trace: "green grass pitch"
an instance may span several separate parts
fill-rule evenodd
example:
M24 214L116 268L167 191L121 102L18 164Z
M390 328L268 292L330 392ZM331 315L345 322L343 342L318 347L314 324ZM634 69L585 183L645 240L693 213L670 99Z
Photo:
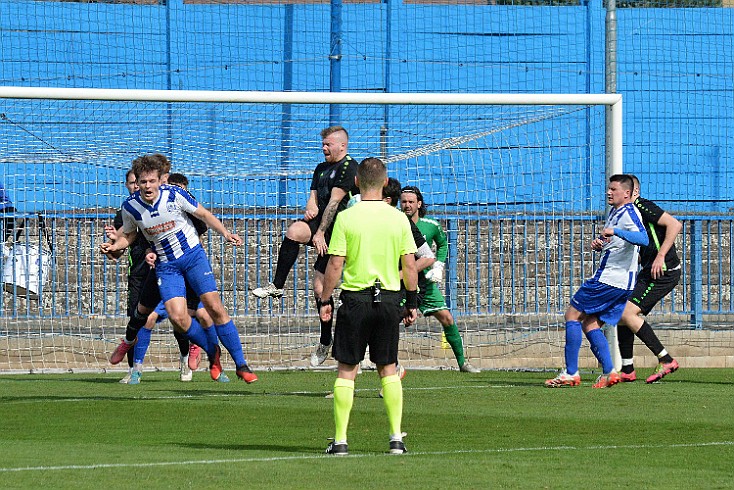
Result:
M323 397L332 388L334 371L259 372L260 382L249 386L239 381L221 385L210 381L207 372L197 372L192 383L179 383L176 372L145 373L139 386L120 385L118 374L0 375L0 488L239 488L376 489L399 488L429 489L538 488L731 488L734 483L734 388L731 369L682 369L651 386L639 381L601 390L590 388L596 375L587 373L580 388L547 389L542 382L554 373L486 372L473 376L453 371L409 371L403 383L405 391L403 426L408 455L387 456L387 423L376 374L368 370L359 376L349 432L349 457L335 457L322 454L333 431L332 400Z

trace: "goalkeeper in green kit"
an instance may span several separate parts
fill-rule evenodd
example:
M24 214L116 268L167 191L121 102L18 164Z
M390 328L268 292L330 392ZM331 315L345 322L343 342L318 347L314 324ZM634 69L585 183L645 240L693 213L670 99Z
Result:
M444 266L448 253L448 240L441 224L434 220L425 218L426 208L421 191L416 186L406 186L401 189L401 195L400 199L403 212L413 221L424 236L429 246L436 245L436 261L431 268L426 271L425 275L427 282L419 284L419 309L424 316L434 316L442 325L446 340L450 345L455 356L461 372L478 373L479 369L471 365L465 358L462 339L458 328L442 294L438 286L443 280Z

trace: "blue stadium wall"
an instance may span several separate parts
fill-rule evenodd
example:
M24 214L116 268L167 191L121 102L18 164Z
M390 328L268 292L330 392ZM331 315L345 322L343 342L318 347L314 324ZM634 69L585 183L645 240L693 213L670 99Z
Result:
M97 4L66 2L0 2L1 85L148 89L306 91L328 91L335 87L330 59L330 5L185 5L176 0L166 6ZM342 60L339 64L339 91L440 92L595 93L604 92L604 11L600 0L576 7L529 7L453 5L355 4L342 5ZM642 176L648 195L672 209L687 213L731 212L734 205L734 67L734 9L619 9L618 91L624 95L625 143L625 170ZM36 211L52 202L64 210L118 205L121 191L119 172L130 160L117 164L76 166L73 178L66 176L63 165L2 162L4 175L19 175L13 188L24 192L14 197L22 211ZM283 205L301 206L304 193L293 193ZM3 113L12 113L12 103L3 100ZM655 30L642 29L654 17ZM461 19L462 30L456 31L456 17ZM420 52L412 51L416 46L431 47ZM390 23L389 38L383 25Z

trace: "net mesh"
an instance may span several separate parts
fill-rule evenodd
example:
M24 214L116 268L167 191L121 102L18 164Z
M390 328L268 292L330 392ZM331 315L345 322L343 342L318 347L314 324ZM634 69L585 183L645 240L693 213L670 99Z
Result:
M211 232L205 242L226 307L237 323L248 356L256 366L291 367L304 365L320 333L311 291L315 254L306 246L289 278L283 300L256 300L249 291L271 280L281 240L289 223L302 215L314 167L321 159L319 130L329 125L329 104L257 104L129 102L11 99L0 122L3 179L23 208L18 217L25 223L17 246L34 245L50 256L48 270L16 270L9 278L3 305L0 369L106 369L108 356L124 333L127 291L126 264L105 259L97 251L103 232L125 195L124 177L133 157L158 151L170 156L174 171L187 175L192 193L245 240L245 245L234 250ZM559 317L571 292L594 264L584 245L604 209L604 106L463 105L451 106L342 104L339 109L350 135L350 154L358 160L371 155L385 159L391 177L421 188L430 215L445 227L450 245L444 294L461 330L468 355L485 368L516 362L518 367L533 367L533 361L509 361L506 354L541 349L541 365L559 364ZM401 360L412 366L455 367L453 355L443 342L439 323L428 317L403 333ZM147 365L173 368L179 356L167 322L156 329ZM29 299L15 282L40 275L40 300ZM6 255L4 268L19 267Z

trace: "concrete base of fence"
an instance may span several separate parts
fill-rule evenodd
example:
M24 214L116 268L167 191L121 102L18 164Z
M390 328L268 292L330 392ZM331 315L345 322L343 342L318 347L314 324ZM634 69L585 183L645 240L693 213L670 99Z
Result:
M682 368L734 368L734 330L717 331L705 330L658 330L657 334L668 352L677 359ZM563 356L564 336L562 332L550 333L548 343L523 346L514 345L470 348L466 350L475 364L483 368L492 369L516 369L520 368L541 369L554 369L563 367ZM635 345L635 367L640 368L654 368L659 360L637 339ZM580 367L590 369L598 367L598 363L588 347L588 343L584 340L580 354ZM471 334L464 342L471 344Z

